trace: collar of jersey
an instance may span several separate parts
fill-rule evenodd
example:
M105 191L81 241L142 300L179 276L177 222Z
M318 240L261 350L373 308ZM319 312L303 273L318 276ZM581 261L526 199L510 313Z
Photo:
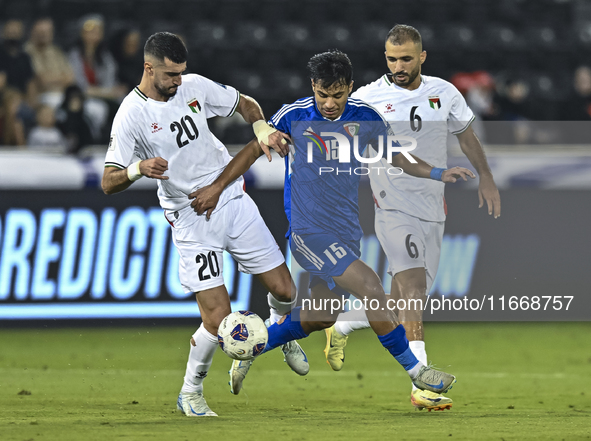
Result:
M174 99L177 95L171 97L166 101L158 101L153 99L149 97L140 90L138 86L137 85L134 89L134 90L138 96L144 100L144 101L154 103L158 105L166 105L174 100ZM177 93L178 95L178 90Z
M139 86L136 86L134 89L135 93L141 98L146 101L148 100L147 94L146 96L139 88Z

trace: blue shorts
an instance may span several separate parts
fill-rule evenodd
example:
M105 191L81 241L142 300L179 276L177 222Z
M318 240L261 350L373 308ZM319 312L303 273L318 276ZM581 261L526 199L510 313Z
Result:
M347 268L356 260L360 257L360 240L346 241L333 234L322 233L312 234L305 234L299 235L292 231L290 237L290 246L293 256L301 267L305 270L310 273L310 286L311 288L322 281L326 283L331 291L336 287L333 277L341 276ZM342 295L341 289L337 289L337 294Z

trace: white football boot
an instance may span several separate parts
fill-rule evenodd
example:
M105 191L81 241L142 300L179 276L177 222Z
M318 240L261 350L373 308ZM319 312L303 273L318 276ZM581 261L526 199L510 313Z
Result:
M202 392L186 393L181 392L178 397L177 402L177 409L184 413L186 416L193 417L213 416L215 417L219 416L209 408Z
M284 360L293 371L299 375L304 376L309 372L309 364L305 353L299 344L295 341L290 341L280 347L284 355ZM266 318L265 323L268 329L270 325L270 320Z
M281 349L284 355L284 360L293 371L299 375L303 376L307 374L310 369L306 354L298 343L294 340L287 343L281 346Z
M233 394L238 395L242 387L242 383L248 372L254 360L233 360L231 368L229 372L230 376L230 392Z

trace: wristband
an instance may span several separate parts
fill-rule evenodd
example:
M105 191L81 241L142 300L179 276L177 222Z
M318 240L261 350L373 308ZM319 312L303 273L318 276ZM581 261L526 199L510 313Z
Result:
M431 179L435 180L442 181L442 176L443 172L447 169L441 168L437 168L435 167L431 169L430 174Z
M138 161L134 163L127 167L127 175L129 180L133 182L138 180L143 176L140 171L140 162L142 161Z
M263 120L259 120L252 124L255 135L258 141L268 145L268 136L277 131L276 129L272 127ZM282 143L285 144L286 143L285 139L282 139Z

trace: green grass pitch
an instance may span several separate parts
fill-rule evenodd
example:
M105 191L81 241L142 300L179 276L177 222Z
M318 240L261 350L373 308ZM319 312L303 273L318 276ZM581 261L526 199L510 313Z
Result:
M458 382L449 394L455 401L452 411L437 412L415 411L409 403L410 383L405 373L381 346L370 330L360 331L349 339L346 363L342 372L332 372L323 357L324 333L316 333L302 343L311 361L311 373L301 378L288 369L280 352L268 353L256 361L239 396L229 394L227 371L231 361L219 350L205 384L208 403L220 418L185 418L174 407L184 372L191 328L170 327L0 330L0 440L269 440L521 440L525 439L572 440L591 439L591 323L429 323L426 327L429 359L458 376Z

